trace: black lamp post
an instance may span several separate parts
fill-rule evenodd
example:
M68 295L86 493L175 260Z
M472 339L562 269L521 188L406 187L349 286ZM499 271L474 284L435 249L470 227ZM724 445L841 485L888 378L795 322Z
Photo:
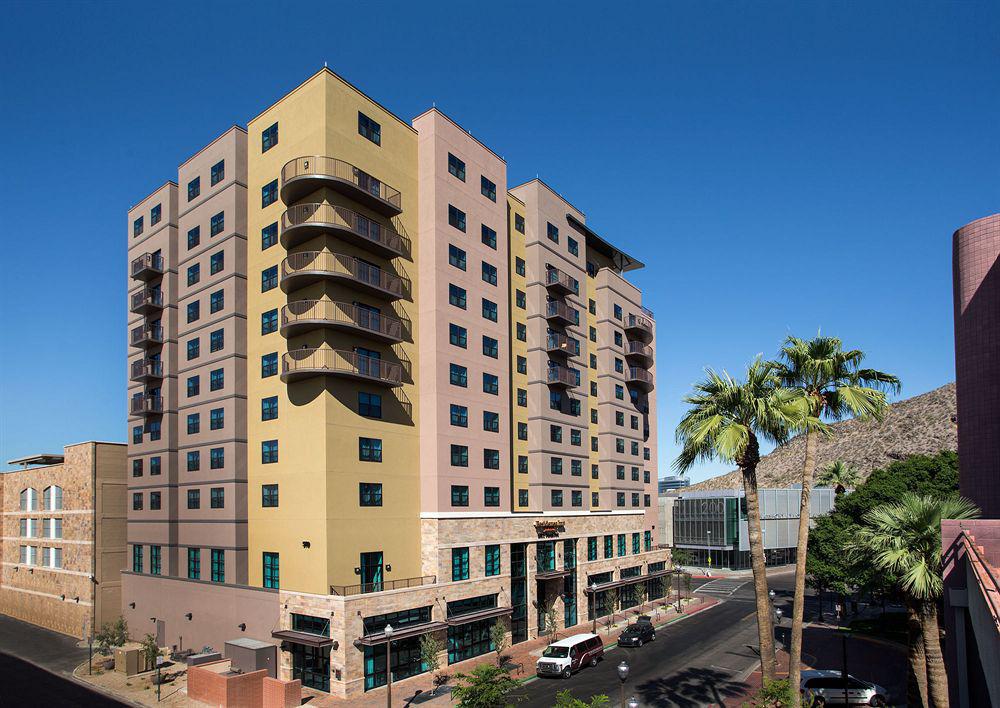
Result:
M630 668L627 662L623 660L616 668L617 673L620 680L620 702L621 708L626 708L624 687L630 671Z
M590 587L591 592L592 624L592 633L596 635L596 622L598 609L597 606L597 585L595 581Z
M391 640L394 630L390 624L387 624L383 630L387 640L386 649L387 686L386 703L387 708L391 708L392 703L391 696L392 684L391 661Z

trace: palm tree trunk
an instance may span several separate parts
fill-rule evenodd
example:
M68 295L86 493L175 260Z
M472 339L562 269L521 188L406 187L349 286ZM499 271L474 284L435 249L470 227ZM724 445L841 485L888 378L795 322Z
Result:
M920 617L921 621L927 674L928 691L930 701L934 708L948 708L949 702L948 682L941 648L936 601L924 601Z
M916 602L910 598L907 598L908 655L909 667L907 686L907 705L913 708L929 706L928 700L927 667L920 611Z
M801 679L801 663L806 565L809 530L810 497L815 464L816 439L817 433L811 429L806 431L805 459L802 472L800 510L798 529L797 550L792 620L789 654L789 682L792 687L799 687ZM796 690L791 691L793 708L798 708L801 704L801 694Z
M748 532L755 593L760 654L763 680L765 684L774 680L776 674L774 641L770 602L762 540L761 524L756 471L757 454L749 454L749 463L742 468L745 495L747 502ZM750 447L756 452L756 439L751 437Z

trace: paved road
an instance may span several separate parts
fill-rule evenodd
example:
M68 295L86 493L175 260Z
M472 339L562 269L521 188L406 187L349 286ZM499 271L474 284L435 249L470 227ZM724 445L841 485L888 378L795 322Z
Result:
M594 668L584 669L569 680L545 678L530 682L521 693L527 699L517 705L533 708L549 708L557 692L568 688L578 698L586 699L595 694L607 694L616 706L621 686L615 669L623 659L630 664L630 676L625 687L626 698L635 695L642 705L660 708L694 708L711 703L719 704L742 693L743 685L740 678L756 664L756 622L751 582L738 580L727 584L723 593L718 592L720 585L709 586L709 595L723 598L723 603L658 631L656 641L641 648L615 648L607 652L605 661ZM781 607L783 597L791 598L792 578L791 574L780 574L768 579L779 596L777 603Z
M0 614L0 708L42 705L49 707L121 708L124 704L93 691L69 677L76 666L87 659L87 649L78 649L74 639Z

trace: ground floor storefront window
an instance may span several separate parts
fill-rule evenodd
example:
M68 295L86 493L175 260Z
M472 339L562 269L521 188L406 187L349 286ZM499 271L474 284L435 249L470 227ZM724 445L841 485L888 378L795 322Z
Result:
M426 671L427 667L422 663L420 655L420 638L418 636L392 642L392 652L391 659L393 681L400 680ZM364 666L365 682L364 687L366 691L386 685L387 681L386 668L386 644L380 644L375 646L365 646L364 651Z
M588 601L588 619L593 620L597 618L603 617L611 613L612 609L608 600L606 591L594 593L590 592L587 593ZM613 579L613 572L595 574L589 575L587 581L587 586L598 585L609 582Z
M449 626L447 635L448 665L488 653L494 649L490 636L490 630L497 620L488 618ZM458 620L465 615L497 607L497 595L487 595L447 603L447 616L450 621Z
M329 654L329 647L313 647L301 644L291 643L292 665L292 679L299 679L303 686L326 692L330 691L329 681L330 677Z

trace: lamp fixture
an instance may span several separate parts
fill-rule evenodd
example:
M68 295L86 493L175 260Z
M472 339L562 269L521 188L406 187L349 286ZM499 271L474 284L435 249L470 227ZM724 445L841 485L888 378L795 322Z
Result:
M241 631L245 631L246 629L246 623L240 623L238 626Z
M187 612L185 616L189 621L192 620L193 616L194 615L190 612Z
M135 601L129 603L130 610L131 609L135 609L136 605Z
M307 540L303 540L302 543L302 547L306 549L310 548L311 547L311 543Z

